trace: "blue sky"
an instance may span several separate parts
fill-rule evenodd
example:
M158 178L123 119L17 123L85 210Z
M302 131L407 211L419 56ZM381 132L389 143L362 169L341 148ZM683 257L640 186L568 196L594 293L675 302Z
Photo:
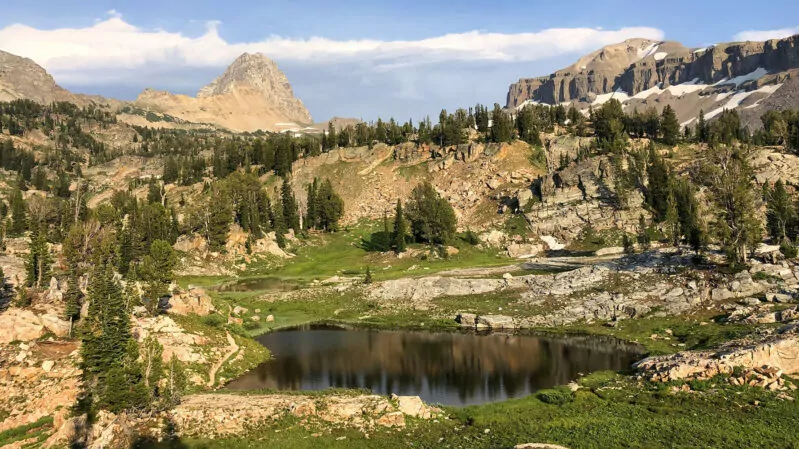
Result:
M0 18L0 49L31 58L46 67L61 85L75 91L132 99L145 87L190 94L222 72L241 51L262 51L278 63L316 120L323 121L332 116L417 118L427 114L435 116L440 109L484 103L504 103L508 85L519 78L543 75L569 64L579 56L607 44L633 37L674 40L696 47L743 38L756 40L799 32L799 1L775 0L759 8L748 2L745 7L733 1L700 1L636 2L619 0L562 2L518 0L462 1L409 0L388 2L379 0L299 1L282 0L213 2L204 0L72 1L28 0L4 4Z

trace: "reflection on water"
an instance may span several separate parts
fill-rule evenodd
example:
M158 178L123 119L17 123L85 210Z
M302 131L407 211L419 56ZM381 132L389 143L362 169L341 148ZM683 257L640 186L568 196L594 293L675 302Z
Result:
M280 278L259 277L257 278L243 279L236 282L227 284L217 287L217 290L221 292L238 292L261 291L267 291L284 292L296 290L302 286L299 283L291 281L286 281Z
M228 389L320 390L332 387L353 388L366 388L380 394L419 395L427 402L448 405L467 405L498 401L527 395L538 390L568 383L583 374L603 370L625 370L641 356L639 347L605 337L518 335L500 334L478 335L471 333L439 333L416 331L347 330L323 326L307 326L302 328L266 334L257 339L273 352L274 358L230 383Z

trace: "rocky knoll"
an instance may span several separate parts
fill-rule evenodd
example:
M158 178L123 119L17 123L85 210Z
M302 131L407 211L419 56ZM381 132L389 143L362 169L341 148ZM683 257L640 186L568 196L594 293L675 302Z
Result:
M731 379L731 383L740 384L744 382L772 389L783 389L785 385L781 378L783 374L794 375L799 372L799 325L791 324L771 335L755 340L740 340L729 342L716 350L704 351L686 351L664 356L650 357L639 362L634 366L652 381L667 381L689 379L707 379L720 374L735 374ZM738 375L737 371L743 370L755 371L759 376Z
M300 129L305 125L313 123L310 114L301 101L294 96L292 88L285 75L272 60L261 54L251 54L245 53L235 60L223 74L208 85L200 89L196 98L147 89L134 102L135 106L172 116L192 123L209 123L224 127L234 131L249 132L260 130L282 131L289 129Z
M638 39L634 39L606 47L583 58L572 66L545 77L521 79L510 86L507 98L507 107L518 107L527 100L551 104L575 101L594 102L597 96L620 91L631 97L657 85L664 89L673 85L692 82L710 85L739 77L745 77L760 70L773 75L758 81L739 78L735 85L751 81L758 87L768 82L781 83L787 78L796 76L790 71L799 68L799 34L784 39L760 42L725 43L702 49L689 49L676 42L654 42Z
M429 419L441 413L438 409L426 405L417 397L400 397L394 396L390 399L382 396L372 395L342 396L333 395L321 397L316 397L297 395L218 395L194 395L186 397L171 413L171 418L177 429L178 434L185 436L217 437L239 434L250 428L265 424L287 416L293 416L304 420L313 419L338 427L343 426L353 427L363 430L376 426L397 427L405 427L405 416L425 419Z

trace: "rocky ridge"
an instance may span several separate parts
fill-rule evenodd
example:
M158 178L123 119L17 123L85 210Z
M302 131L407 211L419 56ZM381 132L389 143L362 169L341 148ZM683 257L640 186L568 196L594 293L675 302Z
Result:
M655 106L658 110L667 104L674 106L681 121L686 122L696 117L700 108L710 113L722 105L729 109L741 106L757 109L757 117L770 105L761 102L780 89L783 83L796 78L799 67L799 34L784 39L761 42L725 43L698 49L687 48L676 42L657 42L635 39L605 47L581 59L574 65L544 77L521 79L509 87L506 104L510 108L516 108L528 102L553 104L574 103L584 108L590 104L597 105L614 97L626 103L628 108ZM779 95L794 95L793 90L787 89ZM731 92L741 94L737 98L729 96Z

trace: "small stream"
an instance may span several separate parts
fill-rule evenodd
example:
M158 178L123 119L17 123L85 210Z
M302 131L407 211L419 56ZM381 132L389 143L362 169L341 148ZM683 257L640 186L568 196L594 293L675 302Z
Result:
M543 389L566 384L588 373L605 370L624 371L643 356L643 348L610 337L592 336L563 336L495 333L482 335L471 332L443 332L347 329L324 325L309 325L262 335L257 340L272 351L274 358L229 383L227 389L321 390L334 387L347 388L365 388L379 394L417 395L429 403L457 406L480 404L522 397Z

